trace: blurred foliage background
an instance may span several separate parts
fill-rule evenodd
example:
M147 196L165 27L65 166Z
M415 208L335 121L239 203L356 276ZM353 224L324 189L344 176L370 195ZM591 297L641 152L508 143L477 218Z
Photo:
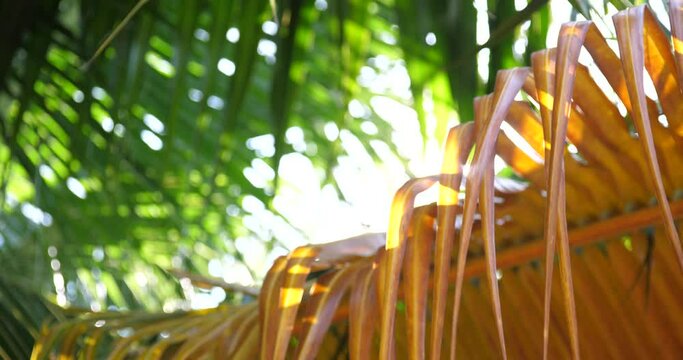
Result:
M160 309L168 311L250 300L215 287L205 290L194 288L182 274L214 275L231 282L258 284L274 257L310 240L310 232L291 208L289 200L310 190L309 185L353 210L354 200L343 184L360 162L398 162L404 177L439 167L415 165L439 150L448 125L472 119L472 98L491 88L497 70L527 64L531 52L545 47L552 34L551 4L546 0L517 1L393 0L238 1L226 0L150 0L130 1L28 0L0 2L0 80L0 278L0 303L30 307L21 294L44 294L60 305L92 309ZM576 0L568 8L572 19L597 17L630 4L619 0L593 2ZM97 58L86 63L122 20L129 20ZM297 176L297 163L312 171L312 177ZM49 313L49 306L38 302L36 314ZM413 142L401 142L397 134L407 131ZM0 324L13 317L10 312L0 311ZM407 110L410 116L391 117Z

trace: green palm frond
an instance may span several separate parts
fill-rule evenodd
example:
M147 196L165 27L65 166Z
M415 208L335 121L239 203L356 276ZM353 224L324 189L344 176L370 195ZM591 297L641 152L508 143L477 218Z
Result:
M181 286L162 269L175 269L206 274L209 260L227 255L239 263L245 261L234 241L242 236L265 244L266 250L291 247L274 230L256 231L241 220L250 213L239 204L256 198L273 218L281 217L271 202L277 190L278 160L287 153L300 152L327 175L320 181L334 184L333 167L345 150L339 136L332 138L324 131L331 125L359 139L372 159L381 160L371 141L386 144L393 152L399 153L389 137L393 127L373 110L369 99L379 94L416 108L422 133L441 141L448 122L456 119L456 109L465 120L471 112L469 99L485 88L476 75L475 8L451 2L400 1L396 4L374 1L278 2L275 20L268 1L241 2L225 0L207 2L178 0L109 2L103 1L53 0L1 5L18 15L0 27L1 33L10 35L0 58L0 136L2 202L0 258L7 272L36 280L35 289L56 292L61 302L101 308L161 308L166 299L184 298ZM356 80L361 72L383 75L391 64L404 64L412 81L409 90L400 94L373 88ZM490 22L494 35L498 26L513 29L537 11L548 11L543 1L533 1L514 22ZM425 93L429 94L438 122L430 135L423 107ZM303 144L295 144L285 135L293 126L303 132ZM244 264L256 282L264 275L263 269ZM57 289L52 278L56 272L65 278L65 286ZM244 175L255 168L262 172L257 182ZM491 50L510 45L491 38ZM363 114L347 110L354 104L363 108ZM434 36L436 44L427 44L424 36ZM377 131L368 131L365 122L372 123ZM97 294L97 285L108 290ZM290 234L299 231L288 224Z

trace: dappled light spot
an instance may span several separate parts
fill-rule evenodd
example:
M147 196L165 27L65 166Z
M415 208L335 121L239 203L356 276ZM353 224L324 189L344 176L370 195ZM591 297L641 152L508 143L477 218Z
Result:
M320 11L324 11L327 10L328 4L326 0L315 0L314 5L316 9Z
M295 188L310 191L320 186L317 179L310 176L315 174L315 168L309 158L299 153L290 153L284 155L281 159L279 168L278 169L280 179L291 183ZM301 180L301 174L309 175Z
M221 58L218 62L217 67L220 72L227 76L231 76L235 74L236 68L234 62L226 58Z
M43 164L39 166L39 172L42 178L48 183L54 183L57 179L56 175L54 171L50 166Z
M657 118L658 121L663 127L668 128L669 125L668 120L665 114L660 114ZM679 135L683 135L683 134L679 134ZM683 130L682 128L681 130Z
M305 266L300 264L295 264L287 270L287 273L292 274L307 274L309 273L311 269L309 266Z
M338 138L339 134L339 129L335 123L333 122L327 122L324 127L323 129L326 137L329 141L334 141Z
M211 95L207 100L207 106L215 110L219 110L223 109L224 105L224 101L219 97L214 95Z
M125 133L126 129L124 125L119 123L118 123L114 125L113 131L115 135L119 137L123 137Z
M227 40L232 43L236 43L240 38L240 33L239 29L235 27L232 27L227 30L226 35L226 40Z
M103 117L100 124L103 130L108 133L113 131L115 127L114 121L109 117Z
M163 147L163 141L154 133L148 130L142 130L140 134L140 136L143 142L151 149L155 151L160 151Z
M397 44L397 40L396 37L389 32L383 32L379 34L379 37L381 41L389 45L395 45Z
M226 208L226 214L229 216L235 217L239 215L240 213L240 209L238 206L234 205L228 205Z
M371 121L363 121L361 124L361 130L365 133L369 135L375 135L378 133L378 129L376 125Z
M211 276L218 277L222 276L223 272L223 267L220 260L216 259L211 259L208 264L208 271Z
M127 327L119 330L117 330L117 334L121 337L125 338L129 337L133 335L135 331L132 327Z
M679 39L679 38L674 36L672 38L674 46L674 50L676 54L683 55L683 40Z
M261 28L264 33L271 36L275 36L277 34L278 30L278 26L275 22L268 20L263 23Z
M319 251L317 247L311 246L302 246L295 249L289 256L290 261L295 262L293 261L303 262L312 261L315 256ZM299 267L300 270L304 271L307 269L304 267Z
M160 74L168 78L175 76L175 67L168 61L159 56L156 52L148 51L145 55L145 60L147 63L149 65Z
M251 165L259 174L259 175L263 176L266 180L271 181L275 179L275 172L271 166L263 160L258 158L252 160Z
M301 320L302 323L311 324L317 324L318 322L318 320L316 316L305 316L307 317L302 317Z
M157 117L149 113L144 115L143 120L143 121L147 127L155 133L158 134L163 134L165 127L163 123Z
M547 109L552 109L553 107L554 98L552 95L545 91L538 89L537 90L539 100L539 104L543 107Z
M82 103L85 97L83 92L81 90L77 90L73 92L72 97L73 101L77 103Z
M209 290L201 289L194 294L191 305L193 309L212 309L217 307L226 297L226 293L224 289L217 287L213 287Z
M142 271L138 271L137 273L136 271L134 278L135 278L135 282L141 287L145 287L148 286L148 282L149 283L147 275L143 272Z
M275 145L274 147L275 140L273 134L265 134L248 139L247 138L246 144L247 148L256 152L256 155L260 157L272 157L275 152Z
M68 189L75 195L79 198L84 199L87 197L87 192L85 188L79 180L73 177L69 177L67 180L66 184Z
M98 246L93 249L92 254L93 260L97 261L95 262L101 262L103 259L104 261L105 254L104 249L100 246Z
M526 53L527 41L529 41L525 38L521 37L514 41L513 50L514 54L517 59L522 60L523 55Z
M304 288L281 288L280 291L280 295L279 308L286 308L298 305L301 301L304 292Z
M247 167L242 172L244 176L254 187L259 188L264 188L266 187L268 183L267 182L255 169L251 167Z
M364 87L369 87L376 83L376 79L378 75L376 71L371 67L367 66L363 66L360 70L357 80L360 85Z
M191 101L196 102L202 101L203 95L202 91L194 88L192 88L188 90L188 97Z
M428 32L425 37L425 43L429 46L433 46L436 44L437 40L437 39L436 35L432 32Z
M481 80L485 83L489 81L489 73L490 55L491 53L489 48L484 48L477 53L477 72Z
M355 118L364 118L368 116L369 111L367 111L365 107L360 101L356 99L352 99L349 103L348 106L348 110L350 115Z
M210 34L206 30L201 28L197 28L194 32L194 37L198 40L204 42L208 42L210 38Z
M252 195L247 195L243 197L242 202L242 208L246 211L253 214L264 210L265 209L265 205L259 199Z
M52 216L48 213L30 203L23 203L21 206L21 211L24 216L35 224L42 225L47 227L51 225L53 221Z
M438 184L439 202L439 206L448 206L457 205L459 201L458 202L459 189L456 190L449 186Z
M67 300L65 292L65 283L63 275L59 272L55 272L53 275L53 283L55 288L57 304L61 306L65 306L67 304Z
M257 53L262 56L266 58L269 63L274 63L275 59L275 56L277 52L277 47L276 43L270 40L266 39L260 39L257 48Z
M487 42L490 36L489 21L489 13L488 4L487 0L474 0L473 5L475 8L477 13L476 26L476 41L479 45L483 44Z
M287 129L285 133L285 139L287 143L291 144L295 151L300 152L304 152L306 149L306 143L304 137L304 133L301 127L294 126Z

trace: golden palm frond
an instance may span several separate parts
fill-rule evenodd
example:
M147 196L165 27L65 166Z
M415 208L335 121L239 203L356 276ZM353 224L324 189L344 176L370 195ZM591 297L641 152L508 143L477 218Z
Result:
M537 358L673 358L683 350L683 276L683 255L676 221L683 213L683 170L683 0L670 1L673 46L647 6L633 7L614 16L620 56L616 55L596 27L588 21L562 25L557 48L536 52L531 67L500 71L492 94L475 99L475 120L449 130L441 175L410 180L395 194L387 236L370 235L324 245L301 247L276 261L264 281L257 303L184 313L154 315L93 313L45 329L33 352L35 360L56 355L92 357L100 351L111 352L110 358L234 358L238 359L333 358L341 353L354 359L389 358ZM519 174L520 181L497 179L492 168L497 155ZM415 208L415 196L438 182L438 202ZM577 61L583 49L594 59L598 73ZM650 78L658 99L649 98L644 89ZM599 74L610 86L604 90L593 78ZM553 271L557 247L559 272Z

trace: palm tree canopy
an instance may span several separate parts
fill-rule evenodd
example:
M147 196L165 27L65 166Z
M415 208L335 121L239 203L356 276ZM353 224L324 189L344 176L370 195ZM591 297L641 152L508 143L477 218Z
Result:
M294 231L271 201L280 187L277 174L284 154L299 152L324 171L323 183L335 184L332 167L346 150L338 136L328 136L330 126L359 140L373 160L382 157L369 143L379 142L400 156L400 151L386 136L392 130L370 101L379 95L413 106L422 138L446 143L448 123L478 119L476 127L458 127L457 144L476 143L473 168L491 170L494 152L509 165L508 173L516 180L497 186L505 206L496 206L496 218L475 227L474 239L493 240L492 227L498 224L497 243L468 251L474 257L542 236L542 190L547 184L550 209L566 200L567 212L547 215L546 230L565 222L573 228L645 206L650 189L634 183L618 160L602 162L616 149L632 149L627 126L621 136L605 127L593 134L572 124L594 120L595 113L569 90L542 88L539 63L534 62L535 84L525 81L528 71L495 76L499 69L530 63L533 51L544 48L550 15L545 1L530 1L518 10L509 2L488 2L490 37L478 44L476 17L483 11L466 2L359 1L271 2L193 1L85 2L57 0L1 5L17 16L0 29L8 34L0 64L4 82L0 95L0 108L3 204L0 252L9 282L31 282L36 290L54 292L56 301L100 310L107 308L174 310L184 305L176 300L193 292L187 272L206 274L210 260L227 254L257 281L261 270L242 264L246 253L236 245L239 238L259 238L265 251L291 247L277 231ZM362 268L377 266L389 276L378 284L364 277L366 297L371 286L389 290L380 301L393 314L399 290L400 257L364 258L346 267L347 257L331 259L310 276L282 277L279 272L319 259L324 247L302 247L274 263L259 296L260 312L253 302L230 311L222 307L211 311L211 323L202 311L186 315L207 332L229 313L233 325L245 323L239 338L247 344L258 338L256 313L283 332L260 334L270 351L285 355L293 330L294 353L316 353L332 312L320 329L303 324L292 329L303 292L292 298L296 306L284 312L267 308L283 283L302 290L307 281L312 296L333 282L337 291L320 299L305 296L303 315L336 308ZM581 170L588 180L575 176L564 186L559 159L534 168L514 141L504 136L494 142L503 115L520 119L507 124L524 137L538 157L562 159L558 144L547 154L538 139L551 139L549 125L536 126L528 119L547 120L543 108L535 114L530 104L547 106L536 90L569 97L577 106L566 134L579 155L567 160L567 174ZM644 157L629 151L631 162L649 173L660 205L676 188L675 158L663 165L663 179L652 154L673 149L676 137L660 129ZM647 141L633 88L624 88L608 70L614 59L590 53L630 114L626 121ZM479 180L483 182L482 203L493 200L493 178L476 169L468 182L463 222L471 227ZM403 92L374 88L361 80L363 72L382 75L392 68L404 69L410 80ZM666 92L648 107L663 114L674 125L679 105L671 90L661 88L675 72L656 75L648 68L656 89ZM113 329L130 329L126 314L111 314L111 320L86 313L70 323ZM42 334L46 350L69 331L61 352L84 351L74 342L86 328L64 328ZM263 208L280 227L250 226L247 219L254 210L246 202ZM385 355L393 351L387 333L393 326L391 313L383 313L379 349ZM566 305L574 301L568 295L566 237L559 238ZM234 304L254 299L247 288L228 292L226 302ZM429 180L418 180L403 187L396 199L407 200ZM589 71L579 66L576 83L589 94L602 92L583 77ZM387 250L404 243L407 235L391 227L387 236ZM149 317L181 332L177 313ZM661 205L668 218L665 235L678 244L669 207ZM487 76L478 76L482 48L490 55ZM575 324L567 332L573 355L579 351ZM580 1L574 9L588 18L597 10ZM433 210L419 208L413 218L436 220ZM396 223L409 222L412 205L407 202ZM25 354L25 348L9 342L7 354ZM465 145L454 166L464 165L470 152ZM608 173L615 184L613 190L596 180ZM493 311L501 311L496 288L492 286ZM511 100L523 84L526 103ZM485 91L493 91L493 99L470 100ZM186 356L197 352L196 344L179 348ZM499 324L498 333L503 354L505 341ZM488 258L487 276L496 278ZM456 278L462 284L461 259ZM505 81L519 81L517 90ZM605 104L611 115L623 116ZM634 24L617 31L633 31ZM544 62L555 62L550 52ZM551 136L562 141L563 132ZM111 34L111 44L101 46Z
M162 307L164 300L183 294L179 286L160 285L171 279L164 269L206 273L209 260L227 254L243 264L243 255L234 242L242 236L265 245L265 251L278 247L291 250L293 243L282 240L298 229L287 226L272 203L279 160L285 153L300 152L325 173L321 183L336 184L332 171L338 157L346 151L340 139L326 136L326 127L333 126L359 140L371 158L381 160L376 148L368 146L374 139L401 156L388 136L392 126L377 115L370 103L371 96L381 95L416 108L424 139L430 135L441 142L448 121L472 119L471 98L488 87L477 75L477 51L483 47L497 53L489 72L524 61L525 55L542 48L549 12L543 1L532 1L519 16L514 9L491 3L490 39L483 46L476 43L476 11L473 5L435 1L424 6L418 2L298 2L174 1L85 2L53 0L2 4L5 13L17 14L1 28L7 40L2 43L0 109L3 204L0 255L7 273L17 281L31 281L39 291L54 291L53 274L57 270L65 279L61 298L71 304L153 308ZM381 77L392 68L405 68L411 79L403 94L357 82L362 70ZM253 209L244 203L261 205L280 226L260 229L242 221ZM132 274L139 272L159 282L152 292L133 283ZM511 46L517 35L528 38L527 49L515 58ZM438 122L429 130L424 109L426 93ZM94 294L98 282L109 289L105 297ZM265 269L246 268L257 281ZM513 35L528 18L532 20L523 34ZM110 34L113 40L101 47Z

